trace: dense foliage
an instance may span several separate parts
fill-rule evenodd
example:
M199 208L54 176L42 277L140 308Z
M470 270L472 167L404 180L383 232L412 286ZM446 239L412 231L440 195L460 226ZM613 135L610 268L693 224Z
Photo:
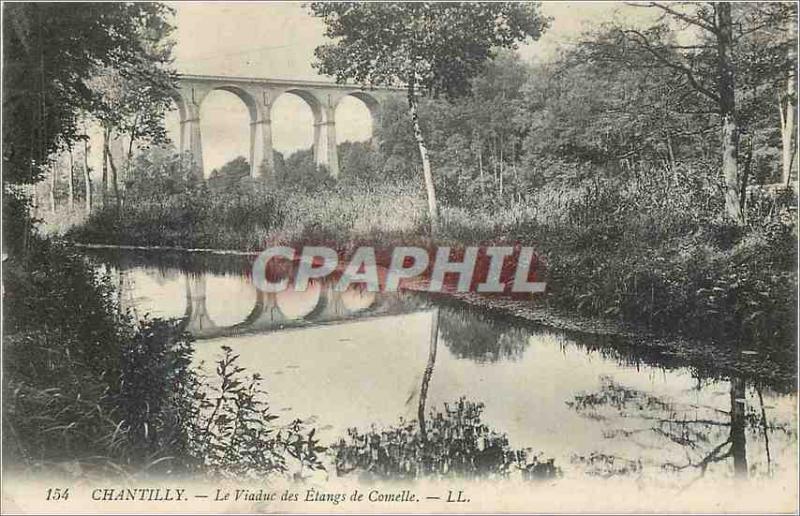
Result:
M78 8L73 4L47 3L20 3L4 7L4 79L3 136L4 183L31 183L39 179L57 150L70 146L81 134L79 123L81 115L88 111L101 111L105 102L104 91L93 87L91 82L101 68L129 70L152 54L147 35L161 30L168 8L159 3L132 3L120 2L112 4L84 3Z
M480 420L484 405L462 398L451 404L445 403L443 411L432 410L429 417L429 429L423 439L416 421L402 421L396 426L380 430L374 428L364 434L355 428L348 429L348 435L333 446L338 475L356 474L369 479L466 478L480 478L497 479L515 475L527 480L553 479L562 476L553 459L545 459L529 450L515 450L510 447L507 436L488 427Z
M175 321L153 320L133 321L128 313L122 310L109 280L68 247L35 238L31 245L27 264L12 259L5 264L4 411L4 452L8 463L35 469L57 467L68 473L133 474L147 472L189 472L213 476L245 475L258 478L278 474L299 474L321 468L317 454L321 449L301 420L281 424L271 410L257 376L248 376L229 349L224 351L211 374L200 373L191 365L192 351L189 338Z
M352 81L367 87L382 85L405 87L410 124L421 160L432 233L438 224L438 207L425 134L420 127L418 93L453 98L465 95L470 91L470 81L479 74L487 62L495 57L499 49L515 49L520 42L538 39L550 21L540 14L538 3L530 2L419 3L313 2L309 5L312 14L325 22L325 35L333 42L317 47L315 65L322 73L335 77L338 82Z

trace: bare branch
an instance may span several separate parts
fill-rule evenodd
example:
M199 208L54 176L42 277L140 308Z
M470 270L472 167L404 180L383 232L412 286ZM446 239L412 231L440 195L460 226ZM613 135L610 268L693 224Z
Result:
M636 30L631 29L622 31L623 35L633 34L637 37L628 39L636 42L662 63L666 66L683 72L691 86L699 92L703 94L716 103L719 103L719 96L714 93L697 82L692 69L680 63L676 63L670 60L656 50L642 33Z
M706 50L714 47L707 45L665 45L665 49L666 48L677 50Z
M699 17L698 18L694 18L684 13L679 12L667 5L655 2L650 2L647 6L658 8L674 17L692 25L699 27L714 34L718 32L716 25L708 22L708 21Z

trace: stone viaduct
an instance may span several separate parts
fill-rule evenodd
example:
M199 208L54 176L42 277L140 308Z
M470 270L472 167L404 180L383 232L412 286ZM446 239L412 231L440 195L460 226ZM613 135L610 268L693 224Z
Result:
M246 105L250 118L250 175L254 178L263 177L268 180L274 172L271 108L276 99L283 94L294 94L306 102L312 112L314 123L314 158L317 165L326 167L331 175L338 176L339 168L335 122L335 112L338 104L345 96L352 96L363 102L370 112L373 122L373 130L377 125L381 104L386 97L402 90L394 88L363 89L357 86L318 81L216 76L183 74L178 76L178 88L174 96L181 122L180 137L180 152L191 152L197 172L203 175L202 135L200 125L200 108L205 97L214 90L223 90L234 94Z

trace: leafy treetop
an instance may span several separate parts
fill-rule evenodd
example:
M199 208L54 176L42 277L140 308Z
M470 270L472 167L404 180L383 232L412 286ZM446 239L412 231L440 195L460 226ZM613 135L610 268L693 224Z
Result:
M540 15L537 4L532 2L460 3L376 3L314 2L309 5L312 13L326 22L325 35L336 42L318 47L315 51L319 72L334 76L341 82L352 80L368 86L412 84L420 90L433 95L459 96L469 92L469 80L480 72L485 61L494 57L497 48L515 48L518 42L530 38L537 39L551 21Z

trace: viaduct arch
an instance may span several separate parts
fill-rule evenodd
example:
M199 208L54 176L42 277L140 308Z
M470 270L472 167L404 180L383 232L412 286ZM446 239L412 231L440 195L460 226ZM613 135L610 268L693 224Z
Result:
M275 173L273 154L271 110L276 99L282 94L293 94L304 100L311 110L314 122L314 158L317 165L326 167L332 176L338 176L339 170L335 121L335 111L340 101L347 96L352 96L362 101L369 110L375 129L380 115L380 106L387 96L401 90L395 88L361 89L356 86L318 81L312 81L182 74L178 76L178 86L174 96L180 119L180 152L191 152L195 165L195 173L203 177L202 135L200 125L200 106L208 94L218 89L235 94L247 108L250 120L250 176L256 178L271 179Z

